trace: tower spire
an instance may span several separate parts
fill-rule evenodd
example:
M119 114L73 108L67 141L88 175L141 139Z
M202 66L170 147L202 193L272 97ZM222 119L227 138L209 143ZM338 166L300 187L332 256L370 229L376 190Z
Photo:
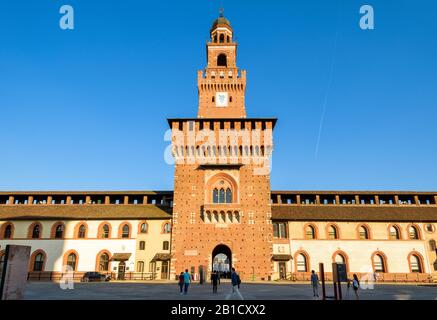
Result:
M221 8L219 17L214 21L210 30L210 40L207 44L207 65L205 69L198 72L199 109L198 114L198 118L246 118L245 103L246 75L245 70L240 70L237 66L237 44L233 39L233 30L229 21L224 16L224 9Z

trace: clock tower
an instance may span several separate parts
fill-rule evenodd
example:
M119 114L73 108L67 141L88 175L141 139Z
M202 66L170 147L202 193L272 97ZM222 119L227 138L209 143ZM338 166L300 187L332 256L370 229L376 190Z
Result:
M199 98L198 115L194 118L167 119L172 130L172 153L175 160L174 195L172 227L170 273L173 280L177 274L187 269L192 273L209 277L211 270L227 272L234 266L241 278L247 280L268 280L273 271L272 255L273 251L273 234L271 218L270 189L270 160L273 148L272 132L276 122L276 118L247 118L245 106L246 72L236 67L237 45L230 22L221 13L210 29L210 41L206 44L207 64L205 69L198 72L198 92Z
M246 70L239 70L236 63L237 53L237 44L233 38L233 30L228 20L221 13L219 18L215 20L210 30L210 41L206 44L207 58L207 65L205 70L198 71L198 83L199 101L198 118L246 118L245 103L246 75Z

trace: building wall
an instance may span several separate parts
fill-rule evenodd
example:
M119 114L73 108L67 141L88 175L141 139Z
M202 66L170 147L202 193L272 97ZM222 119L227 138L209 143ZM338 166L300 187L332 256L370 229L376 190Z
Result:
M430 251L427 245L430 234L425 232L424 223L394 223L372 222L363 223L357 222L329 222L307 221L299 221L297 222L288 222L288 239L274 239L274 254L290 254L292 258L291 263L287 263L287 273L298 273L296 262L297 254L302 253L306 255L308 262L308 273L312 270L319 271L319 263L324 263L325 272L332 272L332 264L335 260L335 256L339 253L345 256L349 273L365 273L373 269L372 257L376 253L382 254L385 258L387 273L401 273L410 274L410 254L415 253L422 258L423 266L423 273L433 273L432 257L435 252ZM412 225L417 226L419 233L419 240L410 240L408 229ZM360 239L358 229L362 224L368 227L370 239ZM400 233L400 239L390 239L390 228L393 224L399 227ZM306 229L309 225L314 226L316 233L316 239L306 239ZM329 239L328 227L332 225L336 225L338 233L338 239ZM278 264L276 261L273 278L279 278Z
M28 239L29 227L37 221L12 221L14 228L12 239L0 239L0 251L4 250L7 244L30 245L32 253L38 250L43 250L46 255L44 271L52 271L61 272L63 263L64 257L68 251L73 250L77 252L78 256L78 265L76 271L81 272L98 270L97 257L102 251L107 251L111 257L115 253L132 253L129 259L126 263L126 272L135 271L136 264L137 242L138 238L144 238L148 244L141 259L145 259L146 268L148 268L148 263L156 253L161 252L163 239L169 240L170 234L161 234L161 230L162 220L151 220L147 222L150 227L148 234L138 237L138 226L141 221L137 220L111 220L107 221L99 220L76 221L54 221L46 220L44 221L38 221L42 227L42 231L40 239ZM61 222L65 224L64 239L52 239L51 236L52 227L59 222ZM98 237L98 233L99 227L104 223L110 224L111 228L110 237L107 239L102 239ZM130 226L130 238L120 238L119 227L127 222ZM82 223L86 224L88 228L86 238L82 239L77 239L77 229ZM110 262L110 271L116 272L118 264L117 260ZM0 221L0 229L7 221Z
M148 233L138 233L136 241L135 266L135 272L141 272L138 268L138 263L140 262L144 263L144 272L151 272L155 271L152 269L150 264L157 253L170 253L170 250L163 250L163 242L168 240L170 249L170 234L164 232L164 225L172 222L169 220L150 220L146 221L139 221L139 229L143 222L147 223L148 227ZM155 266L156 276L157 279L161 279L161 275L162 261L157 261ZM141 240L145 242L145 249L140 251L140 244Z

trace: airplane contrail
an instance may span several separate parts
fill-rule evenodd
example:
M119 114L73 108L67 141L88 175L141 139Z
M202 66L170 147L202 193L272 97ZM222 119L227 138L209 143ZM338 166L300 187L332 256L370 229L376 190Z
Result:
M323 128L324 120L328 102L328 99L333 79L334 67L335 62L336 58L337 46L339 32L337 27L336 35L335 36L334 45L329 75L327 86L324 99L323 104L322 112L319 125L319 129L315 150L315 158L317 158L320 144L322 130Z

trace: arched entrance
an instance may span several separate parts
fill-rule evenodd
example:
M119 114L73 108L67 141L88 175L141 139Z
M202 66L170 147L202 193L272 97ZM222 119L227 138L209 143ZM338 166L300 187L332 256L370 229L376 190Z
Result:
M221 278L228 278L230 277L230 273L232 266L232 254L231 249L227 246L222 244L215 247L212 253L212 270L215 271L219 272Z

